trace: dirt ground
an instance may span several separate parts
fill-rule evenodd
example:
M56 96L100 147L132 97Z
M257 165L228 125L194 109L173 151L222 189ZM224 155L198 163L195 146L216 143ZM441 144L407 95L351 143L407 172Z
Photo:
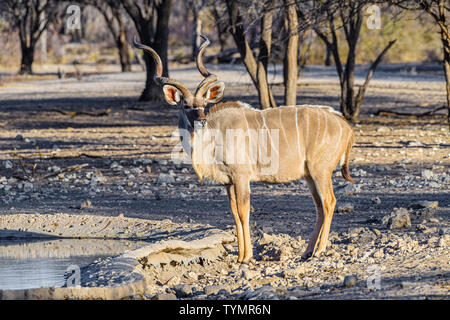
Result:
M300 181L280 185L252 184L252 207L251 220L256 260L247 266L236 265L236 244L227 246L229 255L212 264L168 267L156 270L145 266L150 282L147 298L156 298L162 294L198 299L237 298L244 299L273 298L448 298L450 273L449 245L450 217L450 143L448 127L444 114L423 118L374 116L374 112L380 108L406 112L423 112L445 104L445 87L442 81L421 76L386 74L375 77L367 93L359 123L354 127L356 142L352 151L350 166L355 185L350 187L337 172L334 178L337 207L331 229L330 246L325 256L301 263L300 255L310 237L316 216L314 205L306 184ZM171 153L178 140L171 135L176 131L177 109L161 104L136 102L145 81L143 72L96 75L82 79L46 80L3 84L0 88L0 191L2 203L0 215L60 213L135 218L206 224L225 230L235 230L224 188L218 185L200 183L189 164L176 164L171 161ZM338 105L338 83L310 69L300 80L297 103ZM240 100L257 106L257 97L245 74L223 69L226 86L225 101ZM394 208L406 208L411 218L411 227L391 230L383 217L395 212ZM172 70L171 76L193 87L201 80L192 67L179 67ZM372 269L381 273L381 289L371 291L366 284ZM275 97L282 101L283 86L273 85ZM88 164L79 170L59 173L67 167ZM170 282L167 274L182 272L183 276ZM179 292L182 283L192 286L188 294ZM435 203L428 208L422 208L423 200ZM221 79L221 71L217 66L216 72ZM174 180L164 182L169 175Z

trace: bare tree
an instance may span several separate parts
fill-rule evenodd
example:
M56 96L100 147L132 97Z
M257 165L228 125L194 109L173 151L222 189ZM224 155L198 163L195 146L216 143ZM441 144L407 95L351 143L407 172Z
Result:
M284 67L284 83L285 87L284 96L284 105L296 105L297 94L296 89L297 89L298 71L298 46L299 48L298 19L297 8L294 1L284 0L287 24L288 38L285 50Z
M192 59L195 60L197 53L202 41L201 36L200 38L202 27L202 22L200 18L201 11L205 6L206 0L186 0L187 7L191 10L193 16L192 49Z
M267 79L267 67L270 54L273 12L275 1L264 1L263 10L261 14L261 33L259 45L259 54L256 59L247 40L245 35L244 20L241 14L241 9L237 0L226 0L227 10L229 21L230 30L238 50L246 68L258 92L259 100L261 108L264 109L276 106L275 100L269 86Z
M317 34L325 43L328 48L332 53L339 78L341 90L340 97L340 107L342 112L347 119L352 122L356 122L358 117L365 93L375 70L385 54L395 42L396 40L390 41L389 43L372 63L366 76L364 84L360 87L355 95L354 75L356 62L356 48L360 34L363 17L363 10L368 1L347 0L349 1L327 1L325 8L326 23L317 25L313 28ZM339 46L337 33L339 29L343 30L348 49L345 65L339 52Z
M443 67L446 81L447 107L448 111L447 118L450 131L450 4L448 0L417 0L413 1L397 0L390 0L390 4L394 4L403 9L419 11L424 12L431 16L435 23L439 27L443 53Z
M220 3L215 3L208 7L210 7L211 14L214 20L214 25L217 31L217 37L219 42L220 48L220 52L224 52L227 48L227 44L230 37L230 33L228 31L228 19L226 15L226 6L219 2ZM219 62L222 62L220 56L219 58Z
M126 11L133 21L142 43L150 46L155 49L158 54L161 58L164 67L163 72L163 76L168 77L168 67L167 58L169 27L169 21L173 0L120 0ZM155 70L155 65L154 60L150 57L148 53L144 53L144 59L146 66L146 83L145 88L140 97L139 101L153 101L162 99L161 91L158 86L154 83L153 79Z
M122 72L127 72L131 71L131 64L129 52L129 46L126 37L126 19L124 15L125 13L123 7L120 2L113 0L84 0L85 4L90 4L96 8L103 16L108 28L110 31L115 43L118 50L121 67Z
M284 49L283 59L284 63L283 69L285 90L284 103L290 105L296 105L298 73L299 75L299 47L306 30L317 20L323 10L323 1L307 1L285 0L281 1L273 0L255 1L225 0L227 10L229 28L244 64L258 92L259 101L262 109L276 107L276 102L268 82L267 69L272 47L272 41L275 37L278 41L276 47ZM257 38L259 32L259 52L256 57L252 50L254 43L250 42L253 36ZM284 23L279 23L278 19L284 19Z
M0 2L0 9L7 19L11 22L12 26L18 28L21 48L21 65L19 73L22 74L32 74L32 65L34 61L35 48L38 41L51 20L57 7L57 2L50 0L4 0Z

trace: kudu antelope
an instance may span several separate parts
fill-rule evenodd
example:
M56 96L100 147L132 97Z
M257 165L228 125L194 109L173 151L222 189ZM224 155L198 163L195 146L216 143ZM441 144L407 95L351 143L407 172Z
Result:
M223 97L224 83L217 81L217 77L206 69L202 61L203 52L210 42L205 37L196 57L197 67L204 79L198 86L194 95L178 81L162 77L162 63L157 53L150 47L134 42L135 46L148 52L156 61L155 81L161 85L166 102L179 107L179 130L189 133L182 145L191 158L192 165L200 180L210 180L226 186L230 204L236 225L238 245L238 262L247 262L253 257L249 224L250 192L250 182L282 183L305 178L310 189L317 209L317 220L306 250L302 255L303 260L326 250L330 226L336 202L332 186L332 172L341 160L341 173L345 179L352 182L348 170L349 154L352 147L354 136L352 129L345 119L330 107L318 106L287 106L264 110L255 109L244 103L238 101L217 104L207 107L211 103L217 103ZM270 161L266 161L270 153Z

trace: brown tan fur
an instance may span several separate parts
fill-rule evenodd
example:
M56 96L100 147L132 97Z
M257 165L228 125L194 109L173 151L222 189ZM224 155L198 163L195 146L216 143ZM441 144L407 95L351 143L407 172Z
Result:
M259 129L263 127L279 130L279 163L278 170L272 174L261 174L261 170L265 166L258 161L256 163L240 164L232 163L202 164L198 157L204 156L205 148L200 148L194 136L192 159L194 169L201 179L209 180L226 185L236 225L238 240L238 262L248 262L252 255L249 225L250 189L250 182L282 183L305 178L312 193L318 213L317 221L307 248L303 255L305 259L314 254L318 255L325 250L332 218L336 201L333 191L331 177L334 169L342 158L344 158L343 175L347 180L352 180L348 174L348 157L353 141L353 132L349 124L340 116L324 108L308 106L282 107L263 111L246 107L241 102L217 104L210 108L207 114L207 127L201 130L220 130L225 138L228 129ZM243 144L224 144L222 159L226 159L226 153L248 153L250 141ZM208 149L213 155L217 146ZM196 154L195 150L203 150L202 155ZM261 143L256 138L252 143ZM271 145L271 139L266 142Z

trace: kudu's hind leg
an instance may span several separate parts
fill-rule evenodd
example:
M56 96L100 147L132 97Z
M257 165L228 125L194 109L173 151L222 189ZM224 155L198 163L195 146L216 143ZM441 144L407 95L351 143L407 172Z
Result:
M305 260L313 256L322 228L324 220L324 209L323 202L321 196L320 190L317 185L314 179L310 177L305 177L315 203L317 214L316 223L309 242L307 247L305 251L302 255L302 259Z
M324 216L324 220L320 237L318 248L315 254L319 255L325 251L328 241L329 232L336 203L336 199L334 195L332 186L331 175L329 176L324 176L321 181L320 185L323 192Z
M238 245L238 262L242 262L244 257L244 244L243 231L242 226L237 207L235 189L233 185L229 185L228 187L227 185L227 191L229 199L231 210L235 221Z

